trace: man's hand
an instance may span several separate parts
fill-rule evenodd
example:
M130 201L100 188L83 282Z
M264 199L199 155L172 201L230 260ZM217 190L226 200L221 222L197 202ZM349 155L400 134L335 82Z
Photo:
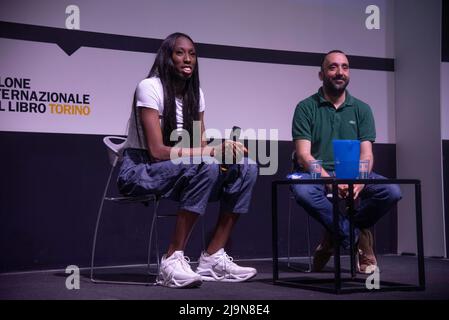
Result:
M348 185L346 184L339 184L338 186L338 190L337 192L339 197L341 198L345 198L347 197L349 193L348 189ZM329 193L333 194L333 189L332 184L326 184L327 193Z
M338 194L340 198L347 198L349 195L349 186L346 184L339 184L338 187ZM364 188L364 184L354 184L353 189L354 196L354 200L358 198L360 193L363 189Z
M364 184L354 184L354 200L357 199L360 193L363 189L364 188Z
M347 184L339 184L338 187L338 194L340 198L346 198L348 196L349 192L349 188Z

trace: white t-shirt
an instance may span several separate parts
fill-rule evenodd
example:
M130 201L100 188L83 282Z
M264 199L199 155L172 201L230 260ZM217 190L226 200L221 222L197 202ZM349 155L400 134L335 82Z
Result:
M137 107L145 107L155 109L159 111L159 115L162 116L164 109L164 96L163 87L160 79L156 77L152 77L143 80L138 84L136 94L136 103ZM183 123L182 100L183 99L175 98L176 106L176 113L177 127L182 129ZM199 111L202 112L205 110L205 105L204 98L201 88L200 90L200 94Z
M136 91L136 106L155 109L159 111L159 116L162 117L164 109L164 96L163 87L161 81L158 77L153 77L142 80L138 85ZM146 140L143 134L142 125L140 117L140 112L138 112L136 118L134 107L128 124L128 138L125 148L137 148L146 149L147 147ZM182 129L183 125L182 99L177 98L175 99L176 105L176 118L178 131ZM205 108L204 94L200 88L200 93L199 112L203 112ZM139 129L136 131L136 122ZM140 138L139 140L138 133L140 133Z

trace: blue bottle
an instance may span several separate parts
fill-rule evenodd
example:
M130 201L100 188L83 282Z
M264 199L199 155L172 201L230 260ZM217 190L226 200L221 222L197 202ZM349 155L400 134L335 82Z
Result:
M360 140L333 140L333 149L335 169L336 177L344 179L354 179L358 178L359 174L360 145Z

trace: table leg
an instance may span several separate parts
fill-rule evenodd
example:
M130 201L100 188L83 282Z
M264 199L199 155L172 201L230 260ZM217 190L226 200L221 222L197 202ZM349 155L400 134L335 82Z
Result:
M416 221L417 243L418 269L419 285L420 289L423 290L425 289L425 282L424 259L423 239L422 214L421 191L421 186L418 182L415 186L415 195L416 217Z
M333 227L334 257L334 262L335 284L335 290L338 294L341 290L341 267L340 262L339 227L339 219L338 196L338 185L334 181L332 184L332 189L333 197L332 201L333 205Z
M277 201L278 197L277 196L277 184L273 182L272 187L272 240L273 262L273 282L277 281L279 277L278 266L278 228L277 205Z
M351 278L355 279L356 275L355 264L356 263L355 258L355 250L354 227L353 218L355 213L354 202L354 186L351 182L349 185L348 212L348 218L350 225L349 235L350 243L350 260Z

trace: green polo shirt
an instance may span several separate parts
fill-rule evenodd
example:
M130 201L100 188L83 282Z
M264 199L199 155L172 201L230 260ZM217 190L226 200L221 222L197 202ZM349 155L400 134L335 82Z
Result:
M374 119L369 105L351 96L347 90L344 103L337 109L328 101L324 98L321 87L317 93L302 101L296 107L293 118L292 127L292 134L293 140L302 139L311 141L311 152L313 157L323 161L323 167L327 170L334 171L332 139L346 140L375 141L376 136Z

